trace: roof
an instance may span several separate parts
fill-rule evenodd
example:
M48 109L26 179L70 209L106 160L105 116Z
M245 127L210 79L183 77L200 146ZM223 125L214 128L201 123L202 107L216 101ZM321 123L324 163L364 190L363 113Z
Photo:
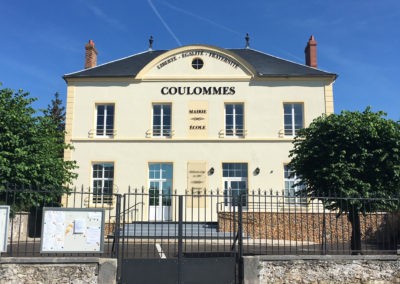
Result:
M332 77L337 78L336 74L323 71L309 66L296 63L266 54L252 49L247 48L245 49L226 49L229 51L240 57L251 65L260 77ZM73 78L90 78L113 77L134 77L150 62L157 57L168 51L169 50L157 50L155 51L149 51L137 54L117 60L106 63L95 67L72 73L64 75L64 79Z
M315 76L325 76L329 77L336 76L336 74L331 73L320 70L309 66L296 63L286 60L270 55L251 49L229 49L229 51L233 52L248 62L257 72L259 76L266 77L277 77L282 77Z

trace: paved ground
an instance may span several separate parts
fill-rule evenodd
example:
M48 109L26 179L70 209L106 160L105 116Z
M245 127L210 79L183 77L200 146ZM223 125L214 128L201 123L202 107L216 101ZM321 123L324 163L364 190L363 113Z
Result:
M168 223L156 223L141 222L137 223L127 224L121 230L120 235L128 237L132 237L173 238L178 237L178 223L174 222ZM211 239L232 239L236 234L232 232L220 232L218 229L218 224L210 222L208 223L182 223L182 236L185 238L197 238L202 239L206 238Z

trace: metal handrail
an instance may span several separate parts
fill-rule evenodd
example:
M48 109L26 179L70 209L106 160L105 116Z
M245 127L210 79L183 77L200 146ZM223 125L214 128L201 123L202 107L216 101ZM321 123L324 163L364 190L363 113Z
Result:
M247 129L243 128L241 129L232 129L233 133L232 135L227 135L226 133L226 129L222 129L218 132L219 138L232 137L243 137L243 138L247 137Z
M88 132L88 138L96 138L111 137L115 137L117 135L117 131L115 128L112 130L112 134L106 135L97 135L96 133L96 129L90 129Z
M121 211L119 215L120 217L124 215L122 214L126 214L130 212L128 211L138 211L138 209L134 209L134 210L132 209L141 204L144 204L144 202L137 202L137 203L122 211L122 213ZM117 215L110 215L110 218L115 217L117 217ZM127 211L129 212L126 212Z
M152 129L148 129L145 133L146 134L146 138L152 138L157 137L155 138L162 137L173 137L175 134L175 130L173 129L167 130L161 129L156 132L156 134L161 134L159 135L154 135L154 133ZM164 133L168 133L168 135L160 135Z

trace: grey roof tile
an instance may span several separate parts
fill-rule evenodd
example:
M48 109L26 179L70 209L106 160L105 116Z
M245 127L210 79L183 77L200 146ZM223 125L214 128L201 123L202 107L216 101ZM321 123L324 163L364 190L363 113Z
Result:
M323 71L309 66L296 63L276 57L251 49L228 49L232 52L238 55L249 63L257 72L259 76L326 76L335 76L335 74Z
M226 49L229 51L237 55L249 63L254 69L259 77L332 77L336 78L336 74L327 72L301 64L296 63L276 57L251 49ZM135 77L140 71L144 67L152 60L157 57L168 51L166 50L159 50L155 51L149 51L137 54L80 71L64 75L64 79L73 78L85 78L108 77Z

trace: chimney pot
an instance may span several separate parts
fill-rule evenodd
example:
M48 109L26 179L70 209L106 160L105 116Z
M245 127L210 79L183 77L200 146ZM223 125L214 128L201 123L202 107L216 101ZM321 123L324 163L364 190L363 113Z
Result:
M85 63L84 68L86 69L94 67L97 65L97 55L98 53L96 47L95 49L95 44L93 40L89 40L89 41L85 46L85 51L86 49L85 56Z
M317 43L313 35L312 34L309 40L305 49L305 57L306 65L310 66L311 67L317 68Z

